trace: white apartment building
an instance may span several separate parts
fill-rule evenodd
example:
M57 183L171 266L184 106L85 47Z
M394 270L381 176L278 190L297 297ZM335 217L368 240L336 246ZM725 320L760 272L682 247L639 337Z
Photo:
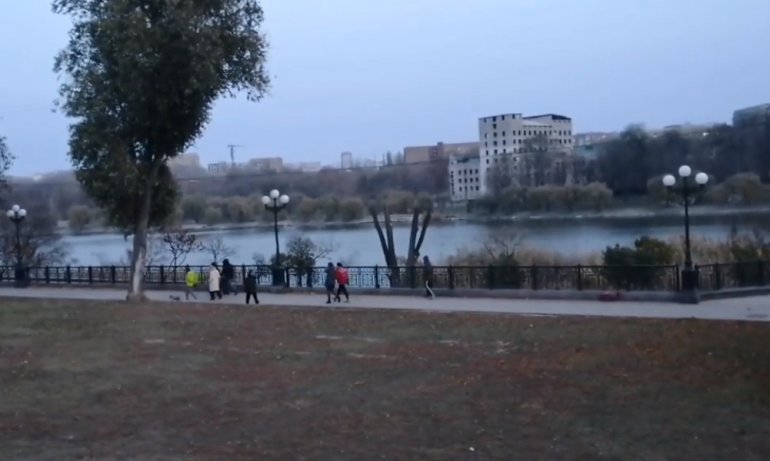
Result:
M511 113L479 118L479 140L480 158L479 168L480 190L481 195L485 195L488 189L486 180L489 169L502 162L511 162L510 169L512 174L517 174L522 156L539 151L560 152L571 152L573 144L572 120L568 117L555 114L548 114L533 116L523 116L519 113Z
M454 202L463 201L474 200L481 197L480 169L480 160L478 156L466 157L461 157L451 156L449 160L449 172L450 200Z

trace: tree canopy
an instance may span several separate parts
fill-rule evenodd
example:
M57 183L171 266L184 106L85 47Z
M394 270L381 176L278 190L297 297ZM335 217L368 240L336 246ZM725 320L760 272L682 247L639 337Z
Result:
M176 184L166 162L184 151L201 134L209 119L212 106L219 97L245 93L250 100L259 100L267 91L269 80L265 67L267 43L259 28L264 17L257 0L53 0L54 12L70 15L73 19L68 46L56 57L55 70L66 77L60 89L63 111L75 121L70 129L70 155L78 179L94 202L105 210L108 221L134 236L132 293L140 292L146 252L146 234L149 227L160 226L173 212L178 196Z

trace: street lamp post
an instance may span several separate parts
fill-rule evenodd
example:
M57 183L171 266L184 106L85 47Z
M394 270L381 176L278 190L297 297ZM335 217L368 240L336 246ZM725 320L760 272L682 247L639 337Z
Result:
M278 230L278 215L280 211L286 208L290 200L289 196L284 194L282 196L277 189L272 189L268 195L262 197L262 202L266 210L271 211L274 216L274 227L276 251L273 269L273 286L281 286L284 282L283 271L281 265L281 260Z
M14 225L15 227L15 251L16 261L14 282L15 280L15 286L20 288L27 286L27 280L26 273L23 262L23 256L21 242L21 226L27 215L27 211L18 205L13 205L13 207L7 211L7 216Z
M692 258L690 236L690 223L689 208L693 203L694 195L708 183L709 178L707 174L703 172L697 173L694 178L694 184L691 178L692 174L691 166L683 165L679 168L678 173L681 179L681 185L676 188L677 180L673 175L669 174L664 176L662 181L665 187L671 192L678 193L682 198L682 204L684 208L685 238L685 256L684 267L682 271L682 289L685 291L694 291L698 285L698 277L697 272L694 268Z

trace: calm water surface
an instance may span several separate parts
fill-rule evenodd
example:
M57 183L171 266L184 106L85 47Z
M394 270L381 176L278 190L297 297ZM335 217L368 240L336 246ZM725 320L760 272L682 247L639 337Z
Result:
M464 223L434 225L428 229L422 252L430 256L438 264L461 249L476 249L490 233L516 231L521 237L523 245L532 248L558 252L568 256L579 256L603 250L608 245L629 244L643 234L666 239L684 234L681 219L634 219L594 221L568 220L559 222L549 221L489 225ZM353 228L335 229L311 229L283 228L280 232L281 248L294 235L300 234L333 248L329 260L342 261L348 265L381 265L384 261L377 233L371 224ZM69 246L73 258L81 265L103 265L114 264L126 259L126 252L131 246L131 240L124 240L121 235L105 234L101 235L68 236L63 239ZM217 234L237 252L230 259L235 263L253 264L252 254L259 253L269 258L275 251L274 235L271 229L221 231L199 234L203 240ZM693 236L725 239L734 225L745 232L759 227L770 228L770 216L754 216L737 218L698 218L692 228ZM393 229L398 254L404 257L409 236L409 228L405 226ZM205 253L196 253L188 257L188 264L209 264L212 257Z

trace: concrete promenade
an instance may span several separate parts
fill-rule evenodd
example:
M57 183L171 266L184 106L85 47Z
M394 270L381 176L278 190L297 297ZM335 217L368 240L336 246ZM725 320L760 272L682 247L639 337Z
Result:
M383 296L369 295L353 296L350 303L326 305L324 296L317 294L284 294L260 293L261 305L274 306L327 308L342 307L346 308L412 310L444 312L473 312L530 315L598 316L649 318L689 318L725 320L770 321L770 296L760 296L708 301L695 305L662 302L650 303L630 301L603 302L597 301L541 300L469 298L450 297L431 300L415 296ZM39 288L33 287L24 289L0 288L0 307L4 298L22 298L119 301L125 299L126 290L121 289L67 288ZM198 303L215 305L245 305L243 293L236 296L225 296L223 300L209 301L207 293L197 292ZM184 304L184 296L181 292L149 290L147 294L151 301L173 302L169 296L180 296Z

